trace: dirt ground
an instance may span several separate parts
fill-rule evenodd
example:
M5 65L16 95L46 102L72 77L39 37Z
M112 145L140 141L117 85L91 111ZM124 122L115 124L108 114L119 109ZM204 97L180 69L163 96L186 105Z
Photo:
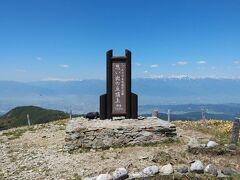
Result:
M199 159L206 165L210 163L214 164L219 168L230 166L240 171L240 156L232 154L217 155L201 154L192 154L187 151L187 144L190 137L195 137L202 143L206 143L213 137L209 134L190 129L186 130L177 127L178 140L171 143L167 142L155 146L133 147L129 147L105 150L96 152L92 151L88 152L84 152L76 151L71 153L63 151L66 124L67 120L64 120L41 125L37 125L29 128L27 127L19 128L0 132L0 179L80 179L80 177L89 177L104 173L113 172L116 168L123 167L127 168L130 173L134 173L141 172L146 166L155 165L161 166L171 162L173 165L184 164L189 164L192 160Z

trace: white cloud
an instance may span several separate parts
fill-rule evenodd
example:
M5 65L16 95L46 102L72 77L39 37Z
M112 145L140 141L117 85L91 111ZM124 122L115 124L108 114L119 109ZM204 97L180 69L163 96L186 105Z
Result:
M16 69L16 72L24 73L27 72L25 69Z
M146 70L143 72L146 74L149 72Z
M153 75L148 75L150 76L146 78L157 79L163 79L165 77L162 75L155 75L151 74Z
M42 80L47 81L80 81L82 80L71 78L65 78L51 77L47 77L47 78Z
M173 75L169 76L169 78L178 79L184 79L189 78L189 75L181 74L177 75Z
M135 63L136 66L141 66L141 64L139 63Z
M189 63L186 61L178 61L177 64L180 65L187 65Z
M38 57L40 56L36 57L36 60L41 61L42 59L42 57Z
M149 67L154 68L156 68L160 66L158 64L154 64Z
M61 66L59 67L65 68L69 68L69 65L65 64L62 64L58 66Z
M236 64L240 64L240 61L235 61L232 63Z
M212 70L216 70L217 68L214 66L211 67Z
M206 64L207 62L202 60L200 61L195 62L198 64Z
M184 74L174 74L166 76L162 75L157 75L147 74L149 75L143 78L158 79L177 79L182 80L182 79L186 80L190 80L191 78L191 80L204 79L227 79L236 80L240 80L240 76L218 76L214 75L202 76L195 76Z

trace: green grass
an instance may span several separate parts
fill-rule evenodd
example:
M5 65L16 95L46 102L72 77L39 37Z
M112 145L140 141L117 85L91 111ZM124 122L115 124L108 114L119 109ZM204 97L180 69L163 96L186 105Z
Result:
M82 180L82 177L80 176L76 173L75 172L72 178L72 180Z
M5 179L4 176L3 172L0 170L0 180L4 180Z
M230 143L230 138L232 137L228 134L223 133L217 130L211 129L213 128L203 127L195 127L194 129L203 133L205 133L213 135L213 138L210 139L216 141L221 145L228 144Z
M10 156L10 161L12 162L16 162L18 160L17 157L18 156Z
M24 126L28 125L27 116L29 113L31 125L38 124L46 123L48 122L55 121L61 119L65 119L69 117L70 116L66 113L61 111L56 110L46 109L38 107L32 106L25 106L21 107L17 107L13 109L0 118L0 127L3 128L7 129L15 127Z
M190 121L178 121L173 123L177 125L176 126L181 128L185 130L192 130L204 133L204 134L208 134L212 136L211 140L218 142L220 145L229 144L231 139L231 131L232 123L227 121L213 120L209 120L211 121L206 121L206 124L200 121L194 121L196 122Z
M13 130L2 133L3 136L7 136L9 140L12 140L17 139L23 135L27 130L28 129L16 129L14 130Z

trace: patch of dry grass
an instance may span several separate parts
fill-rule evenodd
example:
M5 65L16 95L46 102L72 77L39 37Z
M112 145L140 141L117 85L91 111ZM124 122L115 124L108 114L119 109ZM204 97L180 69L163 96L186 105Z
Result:
M208 120L204 122L202 121L175 121L174 124L179 127L183 129L190 129L213 135L213 140L217 141L222 145L230 143L231 133L232 126L232 122L231 121L215 120Z
M16 129L8 131L2 133L3 136L7 136L8 138L8 140L12 140L17 139L23 135L28 129L24 128L25 129Z
M66 126L66 125L69 120L70 119L63 119L61 120L53 121L52 124L57 125L61 125Z

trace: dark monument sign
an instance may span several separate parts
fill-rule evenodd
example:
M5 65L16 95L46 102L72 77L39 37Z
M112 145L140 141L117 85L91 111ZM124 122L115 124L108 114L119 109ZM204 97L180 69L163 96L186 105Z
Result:
M129 119L137 119L138 104L138 100L137 95L131 92L131 53L129 50L125 50L125 56L112 56L112 50L107 52L107 93L101 96L100 97L100 119L110 119L116 116L124 116Z
M112 65L112 70L113 68L112 75L112 113L115 114L121 114L125 115L127 111L126 110L126 63L120 62L122 63L117 62L113 62Z

